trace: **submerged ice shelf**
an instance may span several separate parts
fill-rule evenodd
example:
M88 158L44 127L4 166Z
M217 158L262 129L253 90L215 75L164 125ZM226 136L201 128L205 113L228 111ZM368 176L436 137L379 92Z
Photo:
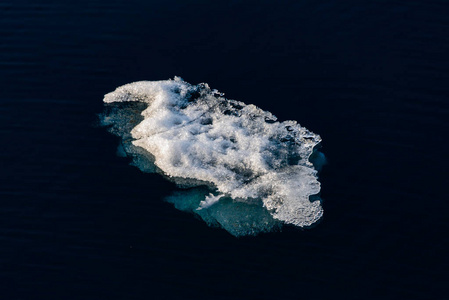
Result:
M219 226L237 236L255 234L280 228L283 223L303 227L311 226L321 218L323 213L321 201L317 195L320 191L316 170L309 159L322 139L294 121L278 122L275 116L253 105L247 105L242 102L226 99L222 94L205 84L192 85L175 76L174 80L136 82L122 86L104 96L105 111L101 116L102 125L108 127L109 131L121 138L120 152L133 158L133 164L145 172L159 172L180 186L189 189L174 194L166 199L179 209L197 214L210 225Z

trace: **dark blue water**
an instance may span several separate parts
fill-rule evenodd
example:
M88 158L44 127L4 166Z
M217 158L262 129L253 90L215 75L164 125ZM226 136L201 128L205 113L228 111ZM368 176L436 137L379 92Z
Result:
M447 217L449 97L449 4L445 1L246 1L42 1L4 0L0 5L0 162L0 299L421 299L443 299L448 277ZM120 85L134 81L167 79L177 75L192 83L206 82L231 98L256 105L275 114L281 120L292 119L323 137L323 149L329 162L320 175L325 215L318 227L307 230L285 227L282 232L237 239L221 229L212 228L162 200L177 188L156 174L144 174L114 153L118 140L97 126L97 114L103 110L102 96Z

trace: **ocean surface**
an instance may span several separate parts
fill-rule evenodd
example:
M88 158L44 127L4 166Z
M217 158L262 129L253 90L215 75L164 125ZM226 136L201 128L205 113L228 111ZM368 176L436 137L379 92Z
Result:
M4 0L0 4L0 262L0 299L444 299L448 292L448 201L449 63L449 3L445 1L155 1L43 1ZM130 159L117 155L118 138L101 127L99 115L104 111L103 96L122 85L141 80L166 80L179 76L191 84L206 83L232 99L255 105L274 114L280 121L293 120L322 137L321 150L328 160L319 175L324 216L314 228L283 226L281 231L237 238L221 228L211 227L192 214L180 211L164 200L181 189L158 174L145 173L130 164Z

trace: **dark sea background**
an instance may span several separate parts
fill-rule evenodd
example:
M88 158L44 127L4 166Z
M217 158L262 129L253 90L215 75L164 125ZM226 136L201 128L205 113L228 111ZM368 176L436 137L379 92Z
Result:
M146 0L110 1L43 1L3 0L0 4L0 299L448 299L448 212L449 38L449 2L440 0L404 1L160 1ZM213 228L189 214L177 210L163 199L178 188L157 174L145 174L129 164L129 160L116 156L117 139L98 126L98 114L103 111L103 95L126 83L141 80L161 80L179 76L193 84L205 82L234 99L256 105L275 114L281 120L292 119L323 137L322 150L329 161L320 174L324 214L321 224L306 230L285 226L281 232L237 239L222 229Z

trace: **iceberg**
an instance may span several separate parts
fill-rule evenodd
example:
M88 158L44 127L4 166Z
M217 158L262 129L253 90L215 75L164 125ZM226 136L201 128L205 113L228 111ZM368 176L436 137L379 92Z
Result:
M157 172L186 190L175 193L166 200L179 209L196 214L210 225L221 227L236 236L251 235L279 229L284 223L300 227L309 227L318 221L323 215L317 169L311 161L311 157L324 158L317 148L321 141L320 136L299 125L296 121L279 122L274 115L251 104L225 98L224 94L212 89L205 82L194 86L177 77L169 80L136 82L124 85L104 96L105 112L100 116L101 122L112 133L120 137L120 152L133 159L132 164L145 172Z

